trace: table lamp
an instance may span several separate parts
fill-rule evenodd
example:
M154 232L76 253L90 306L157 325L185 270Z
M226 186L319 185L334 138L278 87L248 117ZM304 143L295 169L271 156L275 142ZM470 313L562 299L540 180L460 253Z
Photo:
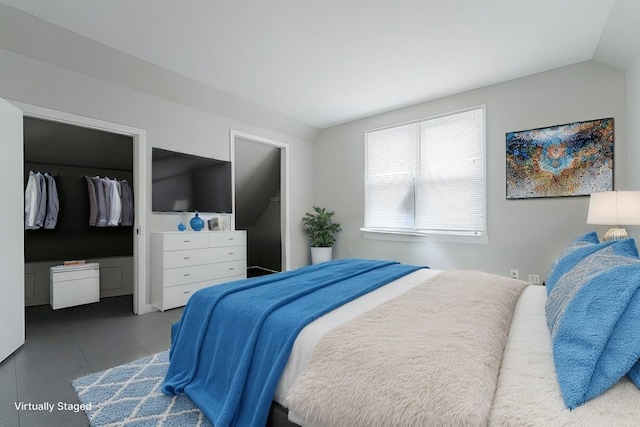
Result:
M610 227L603 237L604 241L620 239L629 237L625 229L618 226L623 225L640 225L640 191L609 191L603 192L591 193L590 199L587 224L600 225L609 225Z

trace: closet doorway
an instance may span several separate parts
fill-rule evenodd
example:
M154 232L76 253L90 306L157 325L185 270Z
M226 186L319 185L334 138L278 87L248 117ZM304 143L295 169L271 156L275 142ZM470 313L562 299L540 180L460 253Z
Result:
M231 154L234 182L234 228L247 230L247 254L248 276L253 276L290 269L289 245L289 221L288 180L289 176L288 145L274 140L244 133L231 131Z
M105 286L101 286L102 297L131 294L134 314L142 314L153 310L146 303L146 274L144 263L146 248L144 234L146 198L146 134L144 130L113 123L25 104L14 103L24 111L25 138L47 138L37 133L45 130L65 133L64 129L70 130L70 134L87 136L83 149L68 141L57 149L67 156L36 154L25 154L24 174L29 175L29 169L51 167L54 173L64 174L67 180L66 189L60 189L70 193L60 195L60 203L78 203L74 221L79 221L86 225L79 230L69 232L67 243L80 248L78 253L72 257L91 261L104 260L101 264L101 279L104 274ZM84 206L88 198L88 189L84 176L109 176L113 178L129 180L133 188L134 208L133 225L100 230L88 226L88 206ZM36 283L28 283L36 277L30 275L30 260L47 258L46 249L33 247L31 240L47 238L35 233L25 237L25 295L28 304L31 297L35 305L42 303L41 286ZM127 153L122 156L106 155L107 151L116 147L118 143L128 145ZM102 249L92 248L92 238ZM71 257L70 253L60 257L61 262ZM55 241L46 243L49 248L57 246ZM111 138L118 142L113 145L106 143ZM50 146L42 151L52 151ZM56 144L52 134L51 143Z

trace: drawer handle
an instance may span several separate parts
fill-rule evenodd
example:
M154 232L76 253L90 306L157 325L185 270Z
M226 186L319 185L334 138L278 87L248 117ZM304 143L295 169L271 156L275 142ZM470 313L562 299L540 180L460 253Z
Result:
M234 255L234 252L229 252L228 255Z
M191 292L189 291L184 291L183 294L188 294Z
M187 277L191 275L189 273L185 273L184 276L185 277Z
M229 237L228 240L234 240L234 238L233 237Z
M190 240L185 240L182 242L186 243L190 243Z
M228 270L233 270L236 268L230 267L229 266Z
M191 258L187 256L188 257L183 257L184 260L187 260Z

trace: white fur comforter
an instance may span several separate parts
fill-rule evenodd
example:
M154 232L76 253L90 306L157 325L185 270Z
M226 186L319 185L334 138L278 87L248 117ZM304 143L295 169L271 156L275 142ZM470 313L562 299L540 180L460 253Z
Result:
M445 425L468 426L487 425L494 396L503 354L515 305L525 286L524 282L480 272L451 271L443 272L401 295L327 333L318 343L307 367L291 388L284 402L288 408L313 423L329 426L404 426Z
M556 377L552 354L551 338L546 322L544 309L546 294L544 287L532 286L525 290L516 308L517 315L513 321L501 368L498 385L490 417L490 426L510 426L553 427L568 426L591 427L612 426L619 427L640 425L640 391L625 377L604 394L571 411L564 406Z

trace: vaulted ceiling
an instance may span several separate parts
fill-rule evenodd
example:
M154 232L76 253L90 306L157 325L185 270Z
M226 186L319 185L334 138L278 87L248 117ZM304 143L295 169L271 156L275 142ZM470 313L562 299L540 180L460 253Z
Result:
M624 70L640 56L640 2L636 0L476 0L441 1L431 0L329 0L320 2L281 0L184 0L126 0L88 1L0 0L7 5L168 70L255 103L321 129L367 116L579 62L594 59Z

